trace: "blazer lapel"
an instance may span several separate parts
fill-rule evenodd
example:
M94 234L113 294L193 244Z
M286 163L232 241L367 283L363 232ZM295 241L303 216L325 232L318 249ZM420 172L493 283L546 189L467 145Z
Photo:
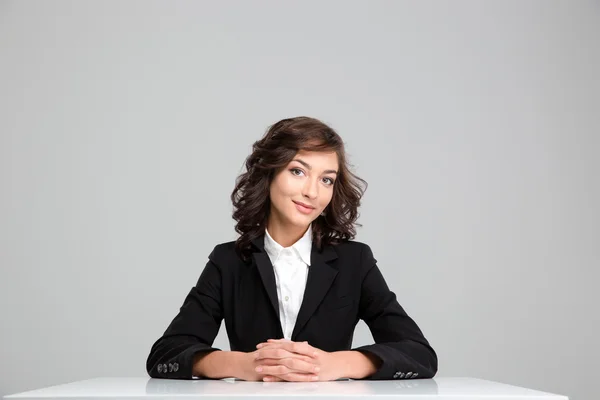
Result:
M323 299L323 298L331 286L338 272L338 271L327 263L337 258L337 254L331 245L324 247L322 252L319 252L314 245L311 252L311 266L310 266L305 290L301 307L299 311L294 329L290 340L295 341L298 334L310 318Z
M253 240L252 241L255 246L261 250L260 252L256 252L252 254L257 266L263 284L268 295L270 301L276 313L278 319L280 318L275 276L274 273L273 266L264 248L264 234Z

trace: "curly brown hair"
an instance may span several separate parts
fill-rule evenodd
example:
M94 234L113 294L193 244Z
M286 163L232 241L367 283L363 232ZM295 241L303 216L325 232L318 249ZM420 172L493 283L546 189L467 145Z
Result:
M253 143L251 154L245 160L246 172L237 177L235 187L230 197L233 203L234 211L232 217L236 222L235 231L241 235L236 241L236 252L247 263L250 258L252 240L264 234L270 208L269 190L272 181L277 173L289 163L299 150L312 151L336 152L338 158L339 168L331 200L324 212L312 222L313 242L320 251L324 245L340 243L354 238L356 234L355 226L363 226L356 222L361 199L368 186L367 182L350 171L342 139L332 128L315 118L301 116L282 120L270 126L263 138Z

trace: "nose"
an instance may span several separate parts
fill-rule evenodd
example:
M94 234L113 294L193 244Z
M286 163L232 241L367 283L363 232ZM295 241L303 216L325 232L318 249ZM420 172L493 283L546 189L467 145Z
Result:
M312 179L306 179L302 192L303 196L308 197L306 198L314 199L317 197L318 191L318 183L316 180Z

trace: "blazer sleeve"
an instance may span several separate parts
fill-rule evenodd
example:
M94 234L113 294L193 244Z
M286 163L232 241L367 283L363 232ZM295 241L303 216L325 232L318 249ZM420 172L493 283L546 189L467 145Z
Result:
M359 316L368 326L373 336L375 344L355 348L355 350L372 354L376 356L382 361L378 370L372 375L366 378L374 380L406 378L431 378L436 374L438 366L437 355L426 339L417 325L407 314L397 301L396 296L388 287L381 272L377 266L376 261L369 246L365 244L362 253L361 259L362 265L366 270L362 283L359 307Z
M212 352L219 349L213 348L212 345L220 327L223 318L221 280L221 273L219 267L212 261L215 250L209 255L209 259L195 286L191 289L177 315L172 321L162 336L152 346L146 364L146 369L151 378L192 379L193 360L196 354Z

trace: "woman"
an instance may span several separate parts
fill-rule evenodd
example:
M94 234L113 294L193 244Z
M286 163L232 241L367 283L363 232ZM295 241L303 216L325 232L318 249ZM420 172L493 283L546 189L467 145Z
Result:
M313 118L298 117L279 121L270 128L262 139L254 143L252 153L246 160L247 171L238 177L231 197L234 207L233 217L240 237L235 241L219 244L213 249L196 285L190 291L178 313L161 338L155 342L147 360L147 371L151 377L184 379L233 377L251 381L325 381L343 378L362 379L397 379L432 378L437 371L437 356L419 328L398 303L395 294L389 290L368 245L353 240L360 201L367 183L350 172L346 161L343 141L332 128ZM359 319L365 320L376 343L351 350L354 329ZM231 351L222 351L211 346L224 318Z

